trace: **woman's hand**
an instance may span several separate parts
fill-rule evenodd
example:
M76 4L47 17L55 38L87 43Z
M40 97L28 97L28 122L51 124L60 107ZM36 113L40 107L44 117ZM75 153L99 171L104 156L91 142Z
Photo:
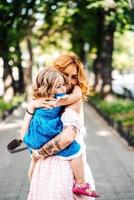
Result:
M40 98L33 100L29 103L28 108L29 112L34 112L35 109L41 107L47 108L51 108L56 107L56 104L58 100L54 98L48 98L40 97Z
M43 156L38 153L38 150L32 150L32 154L35 159L42 159L40 158L44 159L48 156Z

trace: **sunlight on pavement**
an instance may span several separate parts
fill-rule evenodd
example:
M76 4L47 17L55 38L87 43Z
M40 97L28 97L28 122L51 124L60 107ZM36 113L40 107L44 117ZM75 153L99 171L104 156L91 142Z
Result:
M13 123L1 123L0 130L0 131L3 130L7 130L13 128L19 128L21 126L22 120L17 120Z
M111 132L110 132L106 130L101 130L96 133L96 134L103 137L110 136L112 135Z

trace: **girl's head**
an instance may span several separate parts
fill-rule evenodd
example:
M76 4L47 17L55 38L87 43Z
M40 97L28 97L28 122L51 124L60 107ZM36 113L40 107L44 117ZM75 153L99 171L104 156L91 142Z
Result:
M56 69L63 73L64 75L68 77L68 80L71 87L70 89L74 87L75 85L79 85L82 91L83 95L83 97L86 97L89 93L89 88L87 76L82 63L78 58L77 56L68 54L67 54L59 56L57 59L54 60L53 65Z
M44 97L54 97L55 94L66 93L66 87L65 85L67 80L64 75L60 72L53 68L49 68L42 70L37 76L35 83L34 90L34 94L33 94L35 98Z

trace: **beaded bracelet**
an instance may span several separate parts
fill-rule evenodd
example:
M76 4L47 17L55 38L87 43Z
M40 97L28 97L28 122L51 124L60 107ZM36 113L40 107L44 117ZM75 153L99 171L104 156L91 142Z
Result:
M35 114L30 112L29 112L27 108L26 111L26 112L31 115Z

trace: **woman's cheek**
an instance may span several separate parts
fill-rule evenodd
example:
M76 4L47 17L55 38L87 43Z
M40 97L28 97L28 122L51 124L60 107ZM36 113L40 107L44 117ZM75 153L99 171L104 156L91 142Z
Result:
M77 85L77 80L72 80L71 82L73 86Z

